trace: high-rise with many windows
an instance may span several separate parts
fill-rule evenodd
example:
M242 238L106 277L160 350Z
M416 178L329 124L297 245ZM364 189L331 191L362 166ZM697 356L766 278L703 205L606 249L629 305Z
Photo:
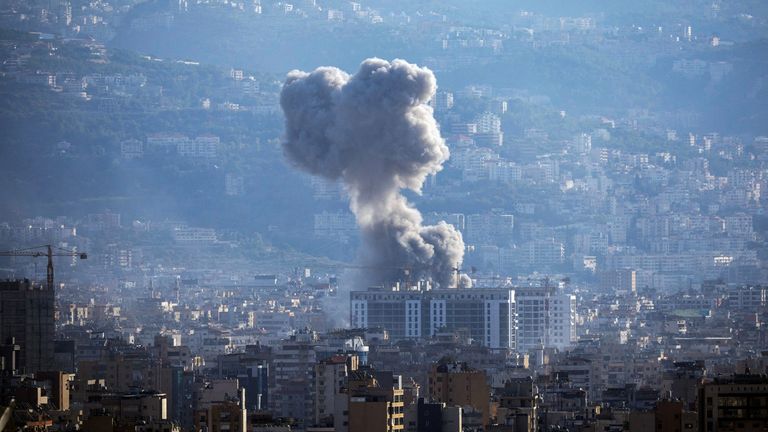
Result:
M548 348L552 347L563 349L576 341L575 314L576 307L574 295L562 292L559 288L552 286L534 287L516 288L518 352L523 353L535 348Z
M392 340L428 338L444 331L463 332L486 347L497 349L516 349L516 323L515 290L508 288L434 289L398 289L370 288L364 291L352 291L351 296L351 322L353 327L364 328L381 327L388 331Z
M0 344L8 343L10 338L15 338L15 344L20 347L19 357L16 368L27 373L51 370L54 366L54 344L55 328L54 291L45 285L36 284L28 280L0 281Z

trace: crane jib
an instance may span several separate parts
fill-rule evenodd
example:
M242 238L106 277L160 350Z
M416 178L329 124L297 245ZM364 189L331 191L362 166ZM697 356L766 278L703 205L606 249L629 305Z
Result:
M78 257L81 259L87 259L87 253L67 250L65 249L57 248L58 250L54 252L54 247L51 245L45 245L37 247L7 251L0 251L0 256L21 256L36 257L47 256L47 275L46 280L47 284L47 288L52 290L54 287L54 275L53 256L69 256ZM36 249L45 249L45 251L35 250Z

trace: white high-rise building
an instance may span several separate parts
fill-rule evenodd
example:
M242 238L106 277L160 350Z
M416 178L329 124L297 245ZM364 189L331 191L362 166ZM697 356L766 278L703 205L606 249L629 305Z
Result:
M477 129L478 133L497 133L501 132L501 120L499 116L490 112L484 112L475 119L475 123L477 124Z
M388 331L392 340L429 338L440 332L449 331L467 331L470 337L490 348L514 349L522 353L540 347L564 349L576 342L576 300L574 295L566 293L556 287L547 285L538 287L446 289L426 290L413 289L409 290L374 288L363 291L352 291L350 298L350 320L353 327L366 328L380 327Z
M469 337L487 347L495 349L515 349L516 344L515 327L515 291L511 288L473 288L424 290L420 289L402 290L397 289L371 288L364 291L352 291L350 298L350 320L353 327L362 328L380 327L388 331L391 340L414 339L429 338L441 332L467 332Z
M499 147L503 145L503 133L501 129L501 118L497 115L490 112L485 112L475 119L475 123L477 124L477 131L474 136L476 143L481 146L492 147Z
M518 351L524 353L531 349L543 347L563 349L576 342L575 313L576 308L574 295L565 293L553 286L536 287L516 288L516 300L518 315L518 328L517 335Z

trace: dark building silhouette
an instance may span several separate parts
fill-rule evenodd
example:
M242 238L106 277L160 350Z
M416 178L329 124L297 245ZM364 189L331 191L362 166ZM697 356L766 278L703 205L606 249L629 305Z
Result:
M37 284L25 279L25 280L0 281L0 340L4 343L13 338L20 349L16 363L16 369L28 373L50 370L54 367L55 304L54 291L44 285Z

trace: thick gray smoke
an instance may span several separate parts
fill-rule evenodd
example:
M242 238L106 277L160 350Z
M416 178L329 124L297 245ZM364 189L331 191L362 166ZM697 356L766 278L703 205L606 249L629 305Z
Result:
M336 67L321 67L310 73L295 71L289 73L281 93L281 105L286 117L286 135L283 145L285 153L296 165L310 173L332 179L342 179L350 195L350 206L356 217L364 239L366 263L378 272L379 282L398 274L397 268L411 268L416 276L429 278L443 287L450 287L455 268L463 261L464 244L461 235L454 227L443 222L433 226L423 226L420 214L400 192L404 188L419 193L427 176L439 172L450 155L427 103L436 91L436 79L431 71L401 60L387 61L374 58L364 61L355 75L351 76Z

